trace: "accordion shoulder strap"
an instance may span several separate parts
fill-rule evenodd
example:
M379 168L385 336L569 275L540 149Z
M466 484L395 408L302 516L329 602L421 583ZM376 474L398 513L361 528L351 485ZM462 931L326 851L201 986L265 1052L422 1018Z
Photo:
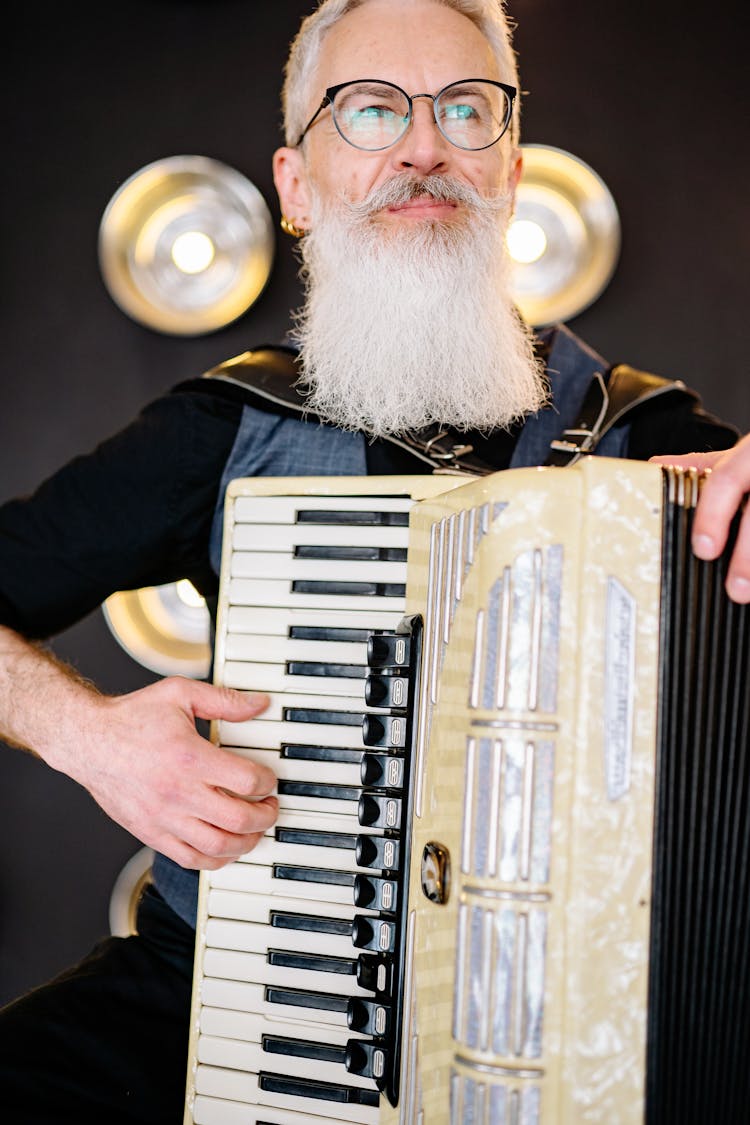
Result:
M579 419L574 427L566 429L560 438L553 441L546 464L559 467L575 463L581 456L594 453L604 435L641 407L665 396L678 397L700 404L700 397L680 380L672 380L620 363L610 368L607 379L603 374L596 372L581 405Z
M303 413L308 414L303 393L298 384L300 376L297 360L297 354L294 349L280 346L265 346L238 355L205 372L201 380L210 379L215 384L219 382L240 388L245 392L250 392L258 407L272 410L288 416L300 417Z
M680 381L668 379L622 364L611 367L607 374L595 373L581 406L576 424L551 443L547 465L562 466L575 463L581 456L593 453L606 433L637 409L666 395L678 396L700 402L698 395ZM180 386L193 389L207 379L228 389L235 388L246 398L249 392L256 407L292 417L323 421L307 404L305 393L300 384L300 373L296 352L292 347L265 346L241 354L211 369L198 379ZM421 431L387 439L433 467L435 472L485 475L497 469L476 457L460 435L445 427L433 426Z

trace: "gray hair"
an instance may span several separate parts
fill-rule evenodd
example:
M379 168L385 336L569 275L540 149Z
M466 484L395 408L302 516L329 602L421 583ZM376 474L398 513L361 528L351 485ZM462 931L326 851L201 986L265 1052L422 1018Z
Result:
M320 0L317 9L304 19L296 36L292 42L285 70L285 79L282 92L282 103L286 144L293 146L305 127L307 118L307 102L323 40L327 32L345 15L363 5L368 0ZM496 58L501 79L519 89L519 84L516 57L512 44L511 24L506 14L504 0L435 0L470 18L486 38ZM518 142L520 111L520 90L514 106L513 137Z

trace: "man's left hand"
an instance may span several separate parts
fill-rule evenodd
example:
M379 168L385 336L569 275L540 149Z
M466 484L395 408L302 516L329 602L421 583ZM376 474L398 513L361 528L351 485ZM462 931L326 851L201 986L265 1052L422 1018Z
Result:
M692 548L700 559L711 560L717 558L725 548L732 519L742 506L744 498L750 491L750 433L729 450L673 456L659 456L649 459L654 463L709 471L697 506L692 533ZM750 505L746 505L741 519L737 540L733 551L727 576L726 587L729 597L740 604L750 603Z

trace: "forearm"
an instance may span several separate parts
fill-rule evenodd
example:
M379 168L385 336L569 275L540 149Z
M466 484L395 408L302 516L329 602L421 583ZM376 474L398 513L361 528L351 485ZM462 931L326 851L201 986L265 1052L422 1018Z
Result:
M31 642L5 626L0 626L0 736L6 743L28 750L48 762L52 766L71 773L70 763L66 764L65 744L69 739L71 725L79 723L86 710L99 707L102 698L94 685L84 679L70 666L65 664L46 648Z
M245 722L266 708L267 697L220 688L175 676L125 696L105 696L50 653L0 625L0 736L10 743L25 747L84 786L106 812L136 837L185 866L216 868L250 850L277 817L278 803L273 793L277 781L269 768L212 745L196 732L196 717Z

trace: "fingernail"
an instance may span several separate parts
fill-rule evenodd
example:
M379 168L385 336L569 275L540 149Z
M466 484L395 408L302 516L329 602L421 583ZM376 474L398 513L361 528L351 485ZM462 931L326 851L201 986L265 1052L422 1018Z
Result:
M693 551L700 559L710 559L714 558L715 546L713 539L705 534L701 534L696 536L693 541Z
M744 604L750 601L750 580L740 577L728 579L727 588L730 596L733 600Z

